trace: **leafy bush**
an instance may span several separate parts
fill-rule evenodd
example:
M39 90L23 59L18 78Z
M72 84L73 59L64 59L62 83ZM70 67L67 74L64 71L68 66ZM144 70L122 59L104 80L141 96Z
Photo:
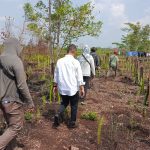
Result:
M31 121L33 118L33 114L29 112L26 112L25 115L25 120L29 122L31 122Z
M89 112L85 113L81 115L81 119L89 120L94 121L98 120L97 119L97 113L95 112Z

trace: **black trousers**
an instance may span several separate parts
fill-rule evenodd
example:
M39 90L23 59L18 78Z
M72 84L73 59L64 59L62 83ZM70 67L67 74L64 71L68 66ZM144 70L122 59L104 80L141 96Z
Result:
M77 115L78 105L79 97L79 93L78 92L73 96L61 95L62 101L61 100L61 105L59 111L60 114L63 114L67 106L70 104L71 108L71 122L76 122Z
M85 83L84 87L85 93L84 97L81 98L81 101L84 101L86 98L87 92L89 88L90 90L90 81L91 77L85 76L83 76L83 79Z

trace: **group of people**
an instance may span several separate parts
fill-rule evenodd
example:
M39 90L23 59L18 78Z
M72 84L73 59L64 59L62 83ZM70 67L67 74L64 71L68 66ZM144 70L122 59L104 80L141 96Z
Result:
M0 135L0 150L4 150L7 146L16 136L23 126L24 119L24 115L23 108L25 103L27 104L30 112L34 111L34 104L27 85L26 81L27 79L22 61L20 57L22 50L21 46L18 40L14 38L10 38L4 41L4 52L0 56L0 108L2 111L4 116L7 123L7 127L8 127L2 135ZM88 90L90 87L89 83L91 79L95 77L96 71L100 66L100 61L98 56L96 53L96 48L91 49L86 45L82 50L82 54L76 58L77 53L77 49L76 45L72 44L68 46L66 56L58 60L55 68L54 79L54 86L53 88L54 92L58 91L61 96L61 104L57 114L55 115L54 120L53 127L58 127L63 121L64 113L66 108L70 103L71 109L71 117L67 125L69 129L70 128L76 128L77 126L76 119L77 121L77 116L78 104L80 101L83 106L85 103L86 95ZM116 63L118 59L115 52L115 55L110 57L110 67L114 70L116 70Z
M91 78L95 78L96 70L98 70L100 66L100 59L96 52L97 49L94 47L90 49L87 45L82 49L82 54L76 58L77 48L76 46L72 44L68 47L66 56L58 60L55 70L54 79L54 91L58 90L61 96L62 101L58 112L55 116L54 121L54 127L58 127L63 121L64 116L64 112L66 108L70 103L71 107L71 117L68 123L68 127L71 128L76 128L78 125L76 123L78 104L78 102L81 101L81 104L84 105L86 97L87 91L90 87L90 82ZM109 62L109 66L110 70L114 71L116 77L116 74L118 66L118 62L119 60L117 55L118 55L117 51L115 50L113 55L110 56Z
M77 127L76 120L77 116L78 102L81 101L81 104L84 105L86 97L87 91L90 87L89 83L91 79L91 77L94 77L96 69L100 66L99 62L99 58L96 54L96 48L92 48L92 54L90 48L86 45L82 50L82 55L81 55L76 58L77 51L77 47L73 44L68 47L66 56L58 60L55 70L54 77L54 89L56 92L57 88L61 96L62 101L59 109L58 114L55 115L54 122L54 127L58 127L63 120L64 116L64 112L66 108L70 103L71 107L71 117L68 123L68 128L73 128Z

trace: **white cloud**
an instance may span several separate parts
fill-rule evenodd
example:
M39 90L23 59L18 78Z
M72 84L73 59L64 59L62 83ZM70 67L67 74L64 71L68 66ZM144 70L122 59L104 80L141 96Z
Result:
M113 16L116 17L124 17L125 15L125 5L121 3L117 3L119 4L112 4L110 9L112 13Z
M122 3L117 3L115 4L111 4L110 10L111 14L110 22L111 24L117 26L115 27L120 27L120 28L124 26L124 23L128 22L128 18L125 12L125 8L126 9L124 4Z
M145 16L138 21L141 22L143 25L150 24L150 15L147 15Z
M4 22L5 20L5 16L0 16L0 22Z
M132 22L135 23L139 22L144 25L150 24L150 7L149 7L146 9L145 9L144 13L145 12L143 17L140 18L135 21Z
M20 0L2 0L0 1L11 2L15 2Z
M94 7L94 14L95 14L99 15L98 14L100 11L100 16L106 21L107 19L107 24L112 25L110 26L114 26L120 29L124 24L124 23L128 22L128 18L126 14L126 7L124 3L123 4L122 0L90 0L92 3Z
M150 8L149 6L146 10L145 8L145 14L149 14L150 16Z
M21 10L23 9L23 4L19 4L18 9L22 9Z
M145 25L146 24L150 24L150 8L149 6L146 10L145 8L145 13L144 17L139 20L141 23Z

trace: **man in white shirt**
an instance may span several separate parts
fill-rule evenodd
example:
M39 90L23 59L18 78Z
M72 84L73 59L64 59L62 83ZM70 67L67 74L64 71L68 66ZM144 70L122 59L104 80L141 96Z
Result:
M94 60L92 56L91 54L90 56L90 49L86 44L85 46L82 51L83 51L82 55L79 56L78 59L80 63L83 75L83 77L85 84L85 96L83 97L81 97L82 102L80 103L84 105L85 104L84 101L86 97L87 91L90 87L89 83L91 78L91 76L95 76L95 67Z
M72 128L76 127L76 120L78 104L79 96L79 91L81 96L84 96L84 85L82 72L80 64L74 57L76 56L77 49L75 45L71 44L68 48L67 51L67 55L64 57L58 60L55 70L54 77L54 89L55 91L58 87L58 90L61 96L62 100L58 115L55 115L54 124L55 127L59 126L60 122L59 121L60 116L62 116L66 108L69 104L70 102L71 108L71 119L68 124L69 129L70 128Z

